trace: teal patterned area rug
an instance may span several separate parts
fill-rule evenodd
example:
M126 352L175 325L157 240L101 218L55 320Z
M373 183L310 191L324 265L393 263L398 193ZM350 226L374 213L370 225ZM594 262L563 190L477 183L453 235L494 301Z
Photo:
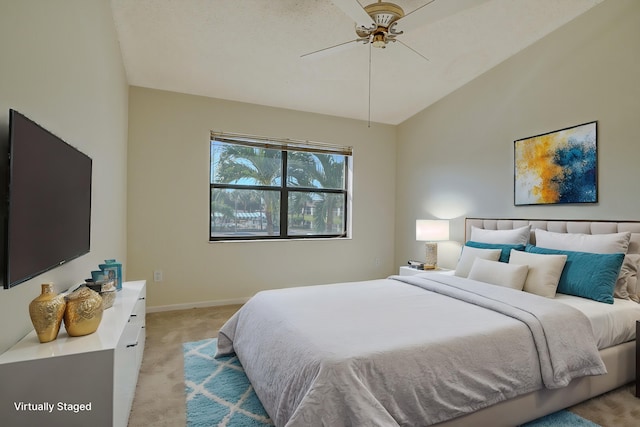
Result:
M274 426L256 395L238 359L234 356L217 359L212 358L216 351L217 338L183 344L184 358L184 370L186 393L186 403L187 427L259 427Z
M521 427L595 427L600 427L600 426L573 413L565 410L564 410L542 417L538 419L522 425Z
M265 427L274 425L256 395L237 357L233 356L216 359L212 358L216 351L217 338L183 344L186 399L187 427ZM599 427L599 426L568 411L560 411L522 425L521 427Z

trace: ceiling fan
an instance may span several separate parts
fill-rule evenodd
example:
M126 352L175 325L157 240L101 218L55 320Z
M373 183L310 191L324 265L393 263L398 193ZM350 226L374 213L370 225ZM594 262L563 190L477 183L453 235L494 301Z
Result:
M390 43L398 42L427 61L429 59L397 37L405 32L442 19L466 9L479 5L488 0L426 0L426 3L409 13L405 14L404 10L397 4L380 0L363 7L358 0L331 0L334 4L355 21L355 31L358 38L301 55L302 58L319 56L319 54L326 54L359 44L369 44L369 69L368 82L369 88L368 127L371 123L371 47L384 49Z
M331 0L334 4L355 21L355 31L358 38L301 55L303 58L349 46L356 43L369 44L374 47L384 49L390 43L398 42L426 60L426 57L397 37L408 31L439 20L468 8L475 6L488 0L429 0L423 5L409 13L405 14L404 10L397 4L380 0L364 7L356 0Z

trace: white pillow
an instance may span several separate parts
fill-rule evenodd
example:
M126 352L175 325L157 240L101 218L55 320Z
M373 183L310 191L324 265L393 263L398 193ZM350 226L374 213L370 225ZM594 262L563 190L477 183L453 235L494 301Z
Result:
M640 254L627 254L624 258L620 273L617 280L614 291L614 297L619 298L632 300L636 302L639 302L637 286L637 277L640 261Z
M556 255L552 254L540 254L511 250L509 262L511 264L527 265L529 269L523 290L527 292L550 298L554 298L563 269L567 259L567 255L561 254Z
M511 288L517 290L522 290L529 271L528 265L520 265L476 258L469 273L468 278L474 280L492 284Z
M529 243L530 233L530 225L518 228L507 230L493 230L483 229L472 226L469 240L476 242L499 244L520 244L525 245Z
M627 232L602 234L561 233L551 232L537 228L535 231L536 242L536 246L552 249L597 253L603 254L618 253L626 253L628 249L631 233Z
M496 261L499 259L501 253L501 249L484 249L464 246L454 273L456 276L463 277L467 277L475 259L478 258L486 259Z

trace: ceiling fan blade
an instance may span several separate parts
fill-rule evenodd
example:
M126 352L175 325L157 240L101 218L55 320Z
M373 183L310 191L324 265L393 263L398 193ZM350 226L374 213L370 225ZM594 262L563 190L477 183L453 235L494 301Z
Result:
M355 39L349 41L338 44L301 55L301 58L311 58L309 57L317 58L324 57L330 54L333 54L338 52L343 51L354 46L355 46L355 42L364 41L361 39Z
M429 61L430 61L429 59L413 48L407 44L398 39L396 41L398 42L407 48L412 51L416 54L424 59L424 60Z
M431 0L426 4L407 14L402 18L397 21L397 29L407 32L427 24L435 22L465 10L477 6L489 0Z
M370 27L375 24L371 17L370 17L357 0L332 0L335 6L339 8L347 15L352 18L357 25L362 25L366 27Z

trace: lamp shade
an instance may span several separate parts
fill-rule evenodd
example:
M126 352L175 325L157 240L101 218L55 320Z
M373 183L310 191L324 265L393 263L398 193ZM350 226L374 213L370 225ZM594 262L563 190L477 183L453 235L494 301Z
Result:
M449 240L449 220L416 220L416 241L440 241Z

